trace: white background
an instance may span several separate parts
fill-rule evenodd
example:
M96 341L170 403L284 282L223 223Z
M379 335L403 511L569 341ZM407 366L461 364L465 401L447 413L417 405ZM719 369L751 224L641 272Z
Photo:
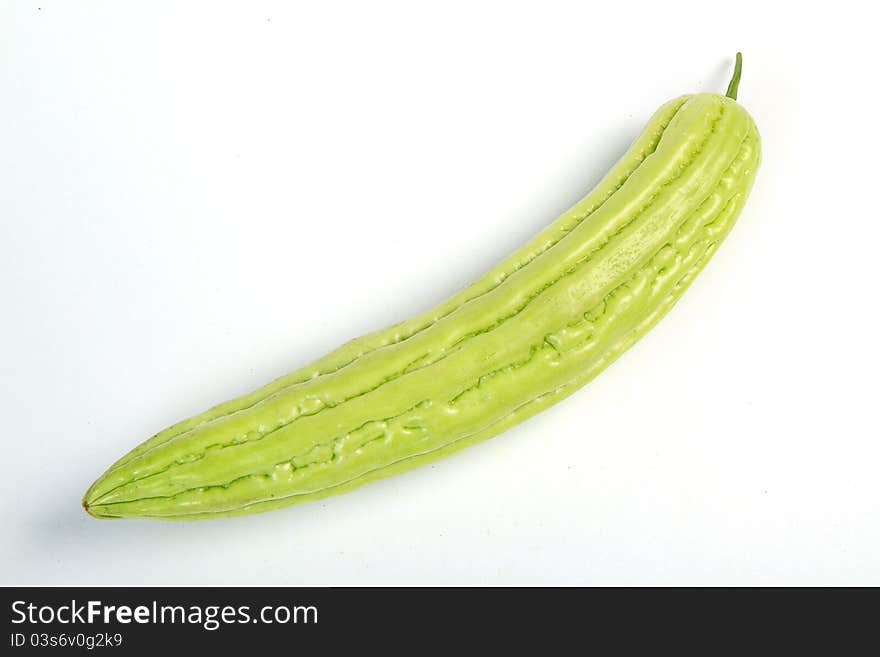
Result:
M880 433L878 429L878 96L875 24L858 4L777 9L771 2L575 2L311 3L103 3L5 2L0 10L0 415L2 426L0 584L880 584ZM80 495L111 461L160 428L302 365L350 338L428 308L478 276L590 189L662 102L685 91L725 91L736 49L746 57L739 99L756 119L764 139L764 162L750 200L730 238L668 318L580 393L513 430L444 461L325 501L251 517L196 523L95 521L80 510Z

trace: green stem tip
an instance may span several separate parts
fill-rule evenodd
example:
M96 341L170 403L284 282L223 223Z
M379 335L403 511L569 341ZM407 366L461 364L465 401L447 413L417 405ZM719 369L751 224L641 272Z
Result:
M742 56L741 52L736 52L734 71L727 90L726 96L734 100L737 100L737 93L742 71Z

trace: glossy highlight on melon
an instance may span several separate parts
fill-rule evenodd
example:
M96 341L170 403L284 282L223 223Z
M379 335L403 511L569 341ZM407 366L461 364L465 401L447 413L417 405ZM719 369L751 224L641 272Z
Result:
M727 95L703 93L681 96L661 106L622 158L587 196L484 276L435 308L388 328L352 340L300 370L159 432L114 463L87 491L82 504L89 514L101 518L202 519L258 512L324 497L415 467L495 435L568 396L597 375L665 315L711 257L731 229L749 194L760 160L760 138L753 119L735 99L741 67L740 55Z

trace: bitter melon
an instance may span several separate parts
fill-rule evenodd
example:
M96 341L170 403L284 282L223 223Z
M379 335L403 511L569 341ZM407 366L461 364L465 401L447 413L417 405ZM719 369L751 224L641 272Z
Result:
M88 489L82 504L93 517L187 519L210 518L262 511L326 496L411 468L497 434L573 393L618 357L669 310L727 235L747 198L760 160L760 138L753 119L735 100L741 65L740 54L727 96L710 93L684 95L661 106L627 152L589 194L512 255L449 300L416 317L353 340L315 362L260 389L163 430L117 461Z

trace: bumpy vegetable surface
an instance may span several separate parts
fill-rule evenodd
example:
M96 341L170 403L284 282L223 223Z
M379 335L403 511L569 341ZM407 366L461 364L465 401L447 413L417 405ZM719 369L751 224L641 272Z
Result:
M661 106L628 151L592 192L521 248L464 290L427 312L386 329L357 338L302 369L158 433L111 466L87 491L82 504L92 516L197 519L262 511L338 493L443 456L505 430L574 392L617 358L669 310L727 235L748 195L760 158L760 142L755 123L735 99L740 59L727 97L709 93L682 96Z

